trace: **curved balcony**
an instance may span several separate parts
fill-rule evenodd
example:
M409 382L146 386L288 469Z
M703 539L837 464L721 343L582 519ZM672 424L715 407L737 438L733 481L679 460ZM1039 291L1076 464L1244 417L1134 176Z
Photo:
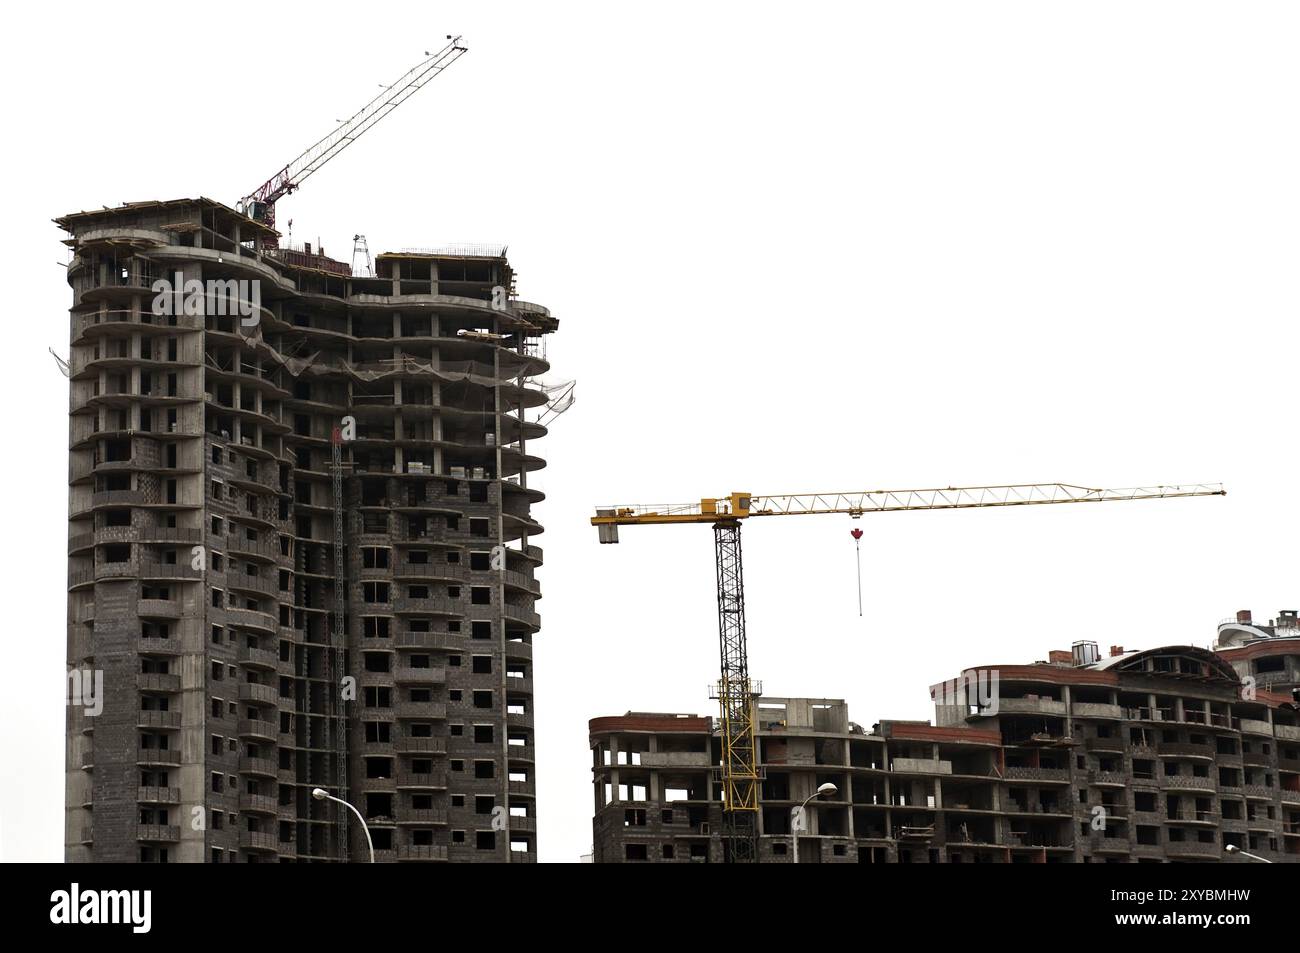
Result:
M541 629L541 620L539 614L527 608L506 603L502 608L502 614L507 621L524 625L533 630Z
M274 649L251 648L246 645L241 645L237 654L237 659L240 664L251 669L267 671L277 671L279 664L279 655Z
M241 849L254 852L278 853L279 849L278 839L274 833L240 830L239 842Z
M269 742L275 742L278 737L278 729L275 723L268 720L258 719L240 719L237 723L237 733L240 737Z
M277 706L280 698L278 690L275 686L246 682L240 682L238 689L238 699L242 702L258 705Z
M1158 778L1161 789L1213 792L1218 788L1214 778L1183 775L1163 775Z
M270 613L259 610L231 607L227 607L223 610L230 625L256 629L262 632L274 635L278 630L278 623L275 617Z
M241 755L238 762L238 769L240 774L244 774L269 778L277 778L279 769L275 761L269 758L244 755Z
M269 795L253 794L241 791L238 802L240 812L268 815L277 815L279 811L279 805L276 798Z
M1162 742L1157 745L1157 752L1160 758L1172 758L1194 760L1213 761L1215 757L1215 747L1208 744L1201 744L1166 742Z

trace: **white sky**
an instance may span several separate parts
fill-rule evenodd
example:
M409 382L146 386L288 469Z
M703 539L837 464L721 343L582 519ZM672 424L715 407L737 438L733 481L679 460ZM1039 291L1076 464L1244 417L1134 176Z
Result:
M7 132L4 249L8 319L0 491L8 504L0 567L7 617L0 715L0 857L62 859L67 387L45 348L67 354L67 289L56 214L125 201L205 195L232 203L453 32L463 32L471 52L279 207L282 223L348 261L354 232L366 233L372 251L464 241L508 241L522 298L547 304L562 321L550 347L555 379L578 379L578 403L540 444L545 596L535 664L541 860L572 861L591 847L588 717L638 710L713 712L706 688L718 670L711 538L708 527L625 529L620 547L600 547L587 519L596 503L685 502L708 495L1059 481L1099 486L1224 481L1227 499L752 522L745 529L751 668L770 694L846 697L855 721L930 717L926 686L973 664L1030 662L1081 637L1133 647L1212 641L1217 620L1248 606L1261 618L1295 605L1295 355L1300 11L1288 4L1120 3L698 4L315 4L25 5L0 41ZM851 526L862 526L865 617L857 616Z

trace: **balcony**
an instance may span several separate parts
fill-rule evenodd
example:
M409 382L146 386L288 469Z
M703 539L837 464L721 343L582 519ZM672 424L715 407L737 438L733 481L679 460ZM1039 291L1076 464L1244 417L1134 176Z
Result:
M268 720L258 719L242 719L237 722L237 734L242 738L249 738L271 742L277 741L278 729L275 723Z
M175 825L138 824L136 830L136 837L138 841L153 842L160 842L167 843L180 841L180 827Z
M244 812L273 815L279 814L279 805L275 797L268 795L252 794L240 791L239 800L239 809Z
M1122 753L1126 747L1124 739L1118 736L1110 737L1092 737L1085 739L1085 749L1090 752Z
M141 598L137 601L137 614L144 618L177 619L181 618L182 612L182 606L179 601Z
M506 620L520 623L533 629L540 629L541 623L539 614L524 607L507 604L502 607L502 614Z
M1089 703L1077 702L1072 704L1072 715L1076 718L1088 718L1122 720L1125 712L1121 706L1101 703Z
M446 705L441 703L399 701L394 704L395 717L399 719L419 719L446 720Z
M145 748L137 748L137 763L153 765L179 765L181 761L181 751L177 749Z
M278 778L279 767L273 759L246 755L241 755L239 759L239 772L243 774L254 775L270 778Z
M393 675L395 681L400 684L413 684L422 685L439 684L446 681L446 674L445 669L438 667L423 667L399 666L394 670Z
M440 789L446 787L445 772L416 773L404 771L399 771L397 779L397 787L402 788L431 789Z
M535 749L533 745L517 745L511 744L507 746L507 758L511 761L535 762Z
M1063 783L1069 781L1069 773L1068 769L1024 766L1010 766L1005 769L1005 780L1012 781L1058 782Z
M137 714L137 727L157 729L179 729L181 725L181 711L140 710Z
M445 862L448 858L448 851L445 846L431 845L400 845L397 849L397 861L402 862Z
M1090 771L1090 783L1095 786L1124 788L1128 786L1129 777L1124 773L1115 771Z
M180 788L148 786L137 787L137 801L143 803L174 805L180 804L181 794Z
M1217 861L1222 859L1222 852L1217 842L1183 841L1171 841L1165 845L1164 850L1169 857L1182 857Z
M279 703L279 694L277 688L273 686L247 682L239 683L238 692L238 699L242 702L273 706Z
M999 698L998 703L998 714L1007 714L1067 715L1067 707L1064 702L1048 699L1010 698Z
M641 767L712 767L712 759L706 751L641 751ZM896 764L901 759L893 759ZM511 757L518 757L512 753Z
M1168 789L1177 790L1190 790L1212 792L1216 790L1216 782L1210 777L1206 777L1183 775L1164 775L1159 778L1160 787Z
M1252 719L1242 718L1239 722L1239 730L1243 733L1250 734L1254 734L1272 737L1273 733L1273 727L1269 722Z
M404 632L398 634L396 638L396 646L403 649L448 650L456 647L458 643L452 637L445 633L421 632Z
M398 737L394 743L396 751L401 753L446 754L446 739L434 737Z
M136 677L137 689L141 691L172 693L181 691L181 679L179 675L160 673L138 673Z
M245 645L240 647L237 658L240 663L248 667L272 670L277 669L279 661L278 653L272 649L252 648Z
M447 825L447 816L445 810L435 809L413 809L404 812L397 820L398 825L412 825L443 826Z
M245 830L240 832L239 842L242 849L253 851L277 853L279 849L278 839L275 834L269 832L249 831Z
M1169 757L1176 758L1212 761L1215 759L1215 748L1208 744L1202 744L1167 742L1162 742L1157 745L1158 755L1163 758Z
M1096 854L1121 854L1126 855L1131 852L1131 845L1127 837L1107 836L1098 832L1093 832L1088 838L1085 845L1090 852Z
M182 653L181 638L162 638L141 636L137 638L136 643L137 651L143 654L152 655L176 656Z

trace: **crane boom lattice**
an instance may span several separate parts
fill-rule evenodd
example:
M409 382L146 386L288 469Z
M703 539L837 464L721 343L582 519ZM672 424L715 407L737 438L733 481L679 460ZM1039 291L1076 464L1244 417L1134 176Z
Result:
M307 179L459 58L467 51L460 36L448 37L449 43L437 52L430 54L392 83L384 85L384 89L350 117L311 145L238 203L240 211L274 228L275 203L301 186Z

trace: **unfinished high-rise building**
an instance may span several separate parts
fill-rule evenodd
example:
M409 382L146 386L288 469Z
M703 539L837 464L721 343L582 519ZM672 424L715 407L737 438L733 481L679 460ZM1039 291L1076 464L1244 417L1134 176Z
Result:
M1104 658L1095 643L1083 642L1030 665L980 666L932 688L936 723L884 719L868 729L853 723L843 700L760 697L755 718L760 767L758 859L766 863L795 860L792 811L807 803L797 854L799 862L926 863L1008 863L1220 861L1236 849L1273 862L1300 862L1300 712L1291 693L1300 679L1300 623L1290 610L1266 627L1252 623L1248 612L1220 625L1218 652L1179 644L1136 652L1114 645ZM596 862L721 862L724 858L722 801L717 774L721 741L713 718L690 715L630 712L590 721L594 790L593 844Z
M532 644L539 627L535 503L543 498L527 477L545 464L530 448L543 434L545 337L558 326L546 309L515 298L513 272L502 248L464 247L379 254L364 275L310 247L281 249L271 228L213 200L144 202L63 216L71 258L68 666L66 860L251 862L367 860L365 833L339 804L311 796L316 787L355 805L366 818L378 861L534 861L536 857Z

